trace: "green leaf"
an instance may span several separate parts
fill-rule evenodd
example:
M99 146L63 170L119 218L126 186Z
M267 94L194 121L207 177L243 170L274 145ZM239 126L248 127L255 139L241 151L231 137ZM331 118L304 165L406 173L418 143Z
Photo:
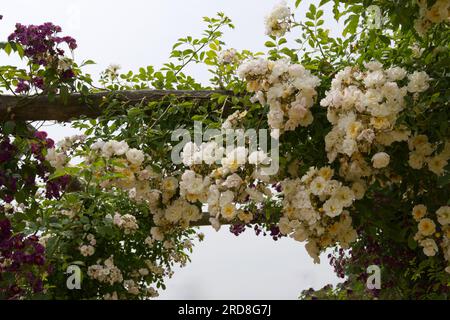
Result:
M23 58L24 54L24 50L22 46L20 44L16 43L15 44L15 50L19 55L21 59Z
M408 237L408 246L411 250L415 250L417 247L417 242L415 241L413 236L411 235L412 236Z
M287 41L285 38L280 38L278 42L278 45L281 45L288 42Z
M51 180L65 175L69 175L73 176L78 175L81 169L77 167L64 167L66 168L58 169L54 172L54 173L50 175L48 179Z
M12 51L12 47L10 43L6 43L5 48L4 46L4 51L8 54L6 55L10 55L11 51Z
M90 65L95 64L97 64L92 60L85 60L87 61L83 61L81 65L82 66Z
M13 121L8 121L3 124L3 133L6 135L12 134L13 133L16 126L16 123Z
M265 44L266 47L276 47L276 44L274 42L270 41L266 41Z
M450 173L446 173L448 174L438 177L437 181L437 185L440 187L443 187L449 184L450 182Z
M352 35L356 33L356 30L358 26L359 20L359 15L353 14L346 20L346 26L343 32L343 35L346 36L347 34L351 34Z

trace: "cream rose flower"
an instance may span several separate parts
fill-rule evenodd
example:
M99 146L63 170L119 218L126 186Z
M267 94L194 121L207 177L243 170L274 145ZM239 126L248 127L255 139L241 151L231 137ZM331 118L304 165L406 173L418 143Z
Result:
M132 165L139 166L142 164L145 159L145 157L144 153L140 150L133 148L131 149L129 149L126 153L126 157L127 159Z
M425 205L421 204L420 204L413 207L412 214L414 218L416 221L420 221L426 214L427 212L427 208Z
M425 219L421 219L418 225L418 229L420 234L424 236L430 236L435 233L436 229L436 225L435 224L432 220L428 218L423 218Z
M373 167L379 169L377 168L382 168L387 167L390 161L390 157L387 153L383 152L377 152L372 158Z
M444 226L450 224L450 206L441 206L436 212L438 218L437 218L439 223Z
M423 247L423 251L426 256L436 256L434 255L438 252L438 248L436 242L432 239L425 239L421 241L420 242L419 244Z

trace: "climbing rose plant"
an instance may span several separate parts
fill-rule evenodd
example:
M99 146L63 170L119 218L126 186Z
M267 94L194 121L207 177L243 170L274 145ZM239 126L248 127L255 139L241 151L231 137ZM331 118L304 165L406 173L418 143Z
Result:
M449 299L450 254L450 140L449 117L450 31L449 26L450 0L397 2L389 1L322 1L305 9L298 0L291 4L279 3L265 19L267 53L256 53L227 47L221 39L225 28L234 28L230 19L221 13L211 18L205 17L206 28L201 38L183 37L174 44L169 61L159 69L149 66L121 74L119 65L110 65L95 82L82 70L91 60L78 64L67 53L78 48L75 39L61 35L61 28L50 23L37 26L19 25L0 47L6 54L17 54L28 67L1 66L0 93L25 97L45 96L66 102L74 92L89 106L91 93L103 92L100 117L70 122L84 134L66 138L55 144L37 124L14 120L14 110L8 110L1 125L0 146L0 297L8 299L35 298L78 299L145 299L157 296L167 276L172 276L174 265L186 266L195 241L204 239L195 226L209 222L217 230L227 223L235 236L250 228L275 240L286 237L302 242L315 263L321 263L320 255L325 252L337 275L344 280L340 285L302 291L302 299ZM118 91L144 89L189 90L217 90L209 100L185 101L169 95L158 101L128 101ZM278 157L267 150L252 148L249 139L231 149L218 142L231 130L268 129L270 141L278 146ZM216 133L207 140L182 143L179 163L171 156L180 143L172 135L178 128L194 134L194 121ZM212 76L205 86L185 72L191 63L206 67ZM366 269L373 264L381 269L382 288L368 289ZM334 37L323 27L325 11L343 27L342 35ZM81 271L80 291L69 287L67 269L75 266ZM304 19L295 18L296 7L307 13ZM274 162L279 166L275 173L269 171Z

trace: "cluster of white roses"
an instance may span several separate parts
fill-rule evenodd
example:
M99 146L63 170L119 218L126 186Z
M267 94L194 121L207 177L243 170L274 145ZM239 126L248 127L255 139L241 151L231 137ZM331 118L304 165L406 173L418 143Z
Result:
M227 49L220 52L218 56L218 63L221 64L232 64L238 62L239 60L236 49L232 48L228 49Z
M48 149L45 158L50 164L50 165L56 169L60 169L64 167L67 163L68 162L68 158L64 152L57 152L55 148L51 148L53 149Z
M423 204L415 205L412 211L413 218L418 222L418 231L414 237L415 239L423 249L424 254L428 256L435 256L439 250L435 240L436 239L442 238L440 245L441 246L444 258L448 263L446 270L450 274L450 206L441 206L436 212L436 217L442 233L438 232L436 224L433 219L425 217L428 213L427 207Z
M223 157L224 152L224 148L220 146L214 141L208 142L202 142L199 147L195 142L190 142L186 143L181 154L183 164L189 167L196 164L200 164L204 163L210 165L220 161Z
M113 156L121 156L125 155L130 165L139 167L145 160L145 154L140 150L133 148L129 148L128 144L124 141L120 141L112 140L105 142L100 140L93 144L91 147L92 150L101 150L102 157L109 158Z
M73 135L75 136L66 137L62 140L57 143L58 150L55 148L48 149L45 158L50 164L53 167L57 169L61 169L65 167L68 163L70 159L67 153L71 151L71 150L76 144L85 142L86 136L84 135Z
M251 203L259 205L267 199L272 197L272 191L267 186L271 179L268 175L264 175L261 170L266 165L270 163L270 159L263 150L251 151L245 146L235 146L226 150L214 141L203 143L199 146L191 142L185 145L182 155L183 163L188 167L182 175L179 184L179 196L192 203L199 202L203 205L207 205L211 224L218 231L221 226L221 221L238 221L246 223L250 223L255 216L245 208Z
M188 169L182 176L178 174L173 176L163 172L158 173L149 165L144 164L148 158L143 151L129 147L125 141L112 140L107 142L98 141L91 145L90 151L86 156L83 166L88 167L94 177L99 179L99 187L110 190L119 189L128 193L129 198L139 203L147 204L152 214L153 222L157 226L151 229L147 243L151 244L155 241L162 241L167 249L174 245L168 240L176 225L182 228L188 228L191 223L202 218L201 203L206 203L208 198L209 178L203 178ZM126 234L132 234L139 229L137 218L129 213L122 215L118 212L108 218ZM70 150L71 145L59 152L55 151L64 161L65 165L69 165L70 158L69 154L75 150ZM94 253L92 245L84 245L79 248L83 255L89 256ZM98 159L103 159L103 165L99 165ZM73 145L73 149L79 146ZM97 165L91 166L94 162Z
M418 135L411 137L408 141L408 146L410 151L408 163L414 169L421 169L426 163L429 170L439 176L444 174L446 167L450 158L450 141L446 141L442 150L440 153L436 153L437 145L429 142L427 135Z
M247 163L253 165L269 165L270 159L264 151L258 150L250 152L249 149L244 146L237 146L228 151L214 141L210 142L204 142L199 146L193 142L189 142L185 145L181 154L183 164L189 167L193 165L199 165L203 163L207 165L220 164L224 173L230 172L234 172L239 168Z
M143 291L144 291L145 295L150 298L158 297L160 295L159 294L155 288L151 287L141 289L138 284L133 280L129 279L131 280L125 280L123 283L124 287L127 291L129 293L134 295L138 295ZM143 269L146 270L148 269Z
M120 215L119 213L115 213L114 217L113 218L113 223L121 229L123 229L125 234L131 234L135 232L139 227L137 221L136 222L136 217L130 214Z
M99 141L91 146L92 153L88 157L87 161L93 162L98 156L111 161L111 165L100 168L96 167L95 175L99 177L104 176L107 170L118 175L112 175L110 179L103 179L100 185L104 188L118 188L128 192L129 197L138 202L148 204L153 216L153 220L156 225L161 227L161 233L170 233L170 226L177 224L187 229L190 222L201 218L201 213L197 206L191 204L183 199L185 196L194 203L193 194L197 189L189 183L194 181L182 181L187 179L187 175L183 175L180 183L176 176L165 176L161 173L156 173L151 166L144 166L146 156L141 150L130 148L126 142L112 140L107 142ZM138 228L137 218L130 214L123 215L116 213L112 218L115 225L124 230L124 234L133 234ZM176 197L180 188L181 198ZM164 235L155 240L163 241ZM206 194L202 199L206 202Z
M325 138L326 150L329 161L333 162L340 154L341 166L341 175L351 182L371 175L374 169L380 169L385 167L389 164L390 158L386 152L376 153L372 158L372 166L366 162L363 156L396 142L408 140L410 132L406 127L396 126L397 119L400 113L405 107L405 96L409 93L417 94L428 89L429 76L424 72L415 72L408 75L404 68L396 67L384 69L382 64L376 61L365 63L366 71L362 71L354 67L347 67L336 74L330 89L320 103L322 107L327 107L327 117L333 128ZM408 85L400 86L398 82L406 78L408 77Z
M95 236L92 234L88 234L86 238L89 243L90 244L87 244L81 245L79 249L81 254L86 257L88 256L92 256L95 252L95 248L96 242Z
M117 64L110 64L103 72L103 77L106 77L112 80L113 80L117 79L119 75L119 71L121 68L121 66Z
M289 235L297 241L308 241L306 245L306 249L315 262L319 263L319 255L322 250L339 243L341 247L347 248L351 242L355 241L357 236L356 232L352 227L352 220L346 208L350 207L357 197L354 191L350 188L337 181L332 179L334 172L330 167L323 167L319 169L311 167L307 173L302 177L294 180L289 179L282 182L282 190L284 196L283 203L283 216L280 220L279 226L282 234Z
M201 219L202 215L199 205L196 201L206 203L209 183L207 178L198 183L197 177L188 171L180 177L156 172L150 165L146 165L147 157L142 150L130 148L126 142L122 141L111 140L106 142L98 141L91 145L90 152L86 154L84 161L80 166L92 169L92 176L97 179L100 187L109 190L115 190L119 189L127 192L129 198L139 203L147 204L152 214L153 221L156 226L149 230L149 236L146 241L150 246L156 241L162 241L165 248L170 249L174 248L173 242L169 240L175 225L184 228L188 228L191 222ZM123 215L118 212L112 216L107 214L107 218L127 235L135 233L139 228L137 217L129 213ZM71 153L76 154L75 149L80 145L65 143L63 150L53 151L65 159L65 164L69 165ZM85 256L90 256L95 253L93 239L88 239L91 244L80 246L79 250ZM72 141L70 138L63 141ZM75 215L72 211L71 216Z
M108 257L101 265L99 260L96 265L92 265L88 267L88 271L87 273L89 277L105 284L113 285L117 283L121 283L128 293L134 295L138 295L143 293L146 297L152 298L158 296L158 292L152 287L143 285L139 279L146 276L150 273L149 269L143 268L134 271L131 275L133 279L124 280L122 272L118 267L114 265L113 256ZM116 291L104 294L102 299L109 300L115 300L120 299ZM154 274L163 274L164 270L151 269ZM148 261L148 266L153 267L152 263Z
M423 36L433 24L437 24L450 21L450 0L437 0L429 9L427 0L417 0L419 7L419 13L420 17L414 21L414 27L419 35Z
M270 108L268 115L268 120L269 126L273 129L278 129L280 134L284 131L295 130L299 125L303 126L307 126L311 124L313 120L312 112L309 109L313 106L315 98L317 94L316 89L320 82L319 78L313 75L300 64L292 64L286 59L282 59L275 61L260 59L254 59L244 62L238 69L238 75L247 81L247 90L254 93L253 101L258 101L263 105L268 104ZM274 131L273 136L278 135Z
M265 18L266 34L271 36L280 37L284 35L290 28L292 22L291 18L292 18L291 10L287 5L286 1L282 1L282 2L274 6L272 10Z
M183 226L188 226L191 221L196 221L202 218L202 215L199 208L195 205L191 204L183 199L179 198L172 202L167 208L165 212L165 218L170 222L175 224L178 223Z
M88 267L87 273L90 278L98 280L99 282L106 283L112 285L116 283L121 283L123 280L122 271L117 267L114 264L113 256L111 256L103 262L103 266L99 261L96 265L92 265Z

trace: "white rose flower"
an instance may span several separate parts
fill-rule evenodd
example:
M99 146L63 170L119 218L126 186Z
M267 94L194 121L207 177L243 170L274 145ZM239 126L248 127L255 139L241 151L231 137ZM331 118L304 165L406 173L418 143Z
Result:
M409 81L407 88L408 91L413 93L426 91L429 87L429 81L430 79L426 72L420 71L422 72L416 71L414 73L409 75L408 77Z
M392 67L386 70L386 74L389 80L392 81L398 81L404 79L407 74L407 71L404 69L400 67Z
M437 218L439 223L444 226L450 224L450 206L441 206L436 212L438 218Z
M209 220L213 228L217 231L219 231L221 227L221 225L218 219L216 218L210 218Z
M164 240L164 235L159 227L152 227L150 231L151 234L153 239L157 241L161 241Z
M235 173L227 177L226 181L222 184L228 188L239 188L243 181L241 177Z
M377 168L382 168L387 167L390 161L390 157L387 153L383 152L377 152L372 158L373 167L379 169Z
M114 147L114 142L118 142L113 140L112 140L103 144L102 149L101 147L102 152L102 156L108 158L112 156L113 156L115 150Z
M412 212L413 217L416 221L420 221L426 214L427 212L427 208L425 205L421 204L414 206Z
M227 191L221 193L220 198L220 202L219 200L220 207L224 207L225 205L230 203L232 202L234 198L234 194L231 190L227 190Z
M129 149L126 153L127 160L132 164L138 166L140 166L143 162L145 160L145 156L143 152L140 150L133 148L131 149Z
M435 156L429 159L428 160L427 162L429 170L439 176L443 175L445 172L445 167L447 166L448 162L445 158L439 155L440 156Z
M436 242L432 239L424 239L419 242L419 244L423 247L423 251L426 256L436 256L434 255L438 252L438 248Z
M249 164L256 165L262 164L266 164L268 159L267 155L264 151L260 150L259 151L255 151L250 154L248 158Z
M53 148L47 150L47 154L45 158L50 164L53 167L57 169L59 169L63 168L67 161L67 157L64 153L60 153L56 152L55 148Z
M330 217L335 217L341 214L343 210L343 207L341 203L335 198L331 198L325 202L323 206L323 208L325 212L326 215Z
M434 234L436 230L436 226L432 219L427 218L423 218L425 219L421 219L418 225L418 229L420 234L424 236L430 236Z
M267 35L278 36L283 36L286 32L289 27L290 22L289 18L291 14L290 10L285 1L282 1L281 3L275 6L272 10L269 15L267 15L265 19L266 33Z
M345 138L342 144L342 152L347 155L350 156L357 150L357 144L355 140L350 138Z
M383 68L383 64L375 60L368 62L364 62L364 66L371 71L374 71L379 70Z
M231 220L236 216L236 208L234 204L230 203L229 203L222 207L221 214L224 218L230 221Z
M91 145L91 150L101 150L103 147L105 143L104 141L100 140L98 141L97 141Z
M114 141L113 144L114 151L115 155L119 156L123 155L129 150L129 146L128 146L127 142L123 141L119 141L121 142Z
M375 70L377 71L370 72L367 74L363 81L366 86L367 87L371 87L380 86L384 84L386 80L386 79L382 70Z
M319 176L315 178L314 179L311 183L310 187L311 191L314 195L320 195L326 190L328 183L328 181L323 178L324 177Z

